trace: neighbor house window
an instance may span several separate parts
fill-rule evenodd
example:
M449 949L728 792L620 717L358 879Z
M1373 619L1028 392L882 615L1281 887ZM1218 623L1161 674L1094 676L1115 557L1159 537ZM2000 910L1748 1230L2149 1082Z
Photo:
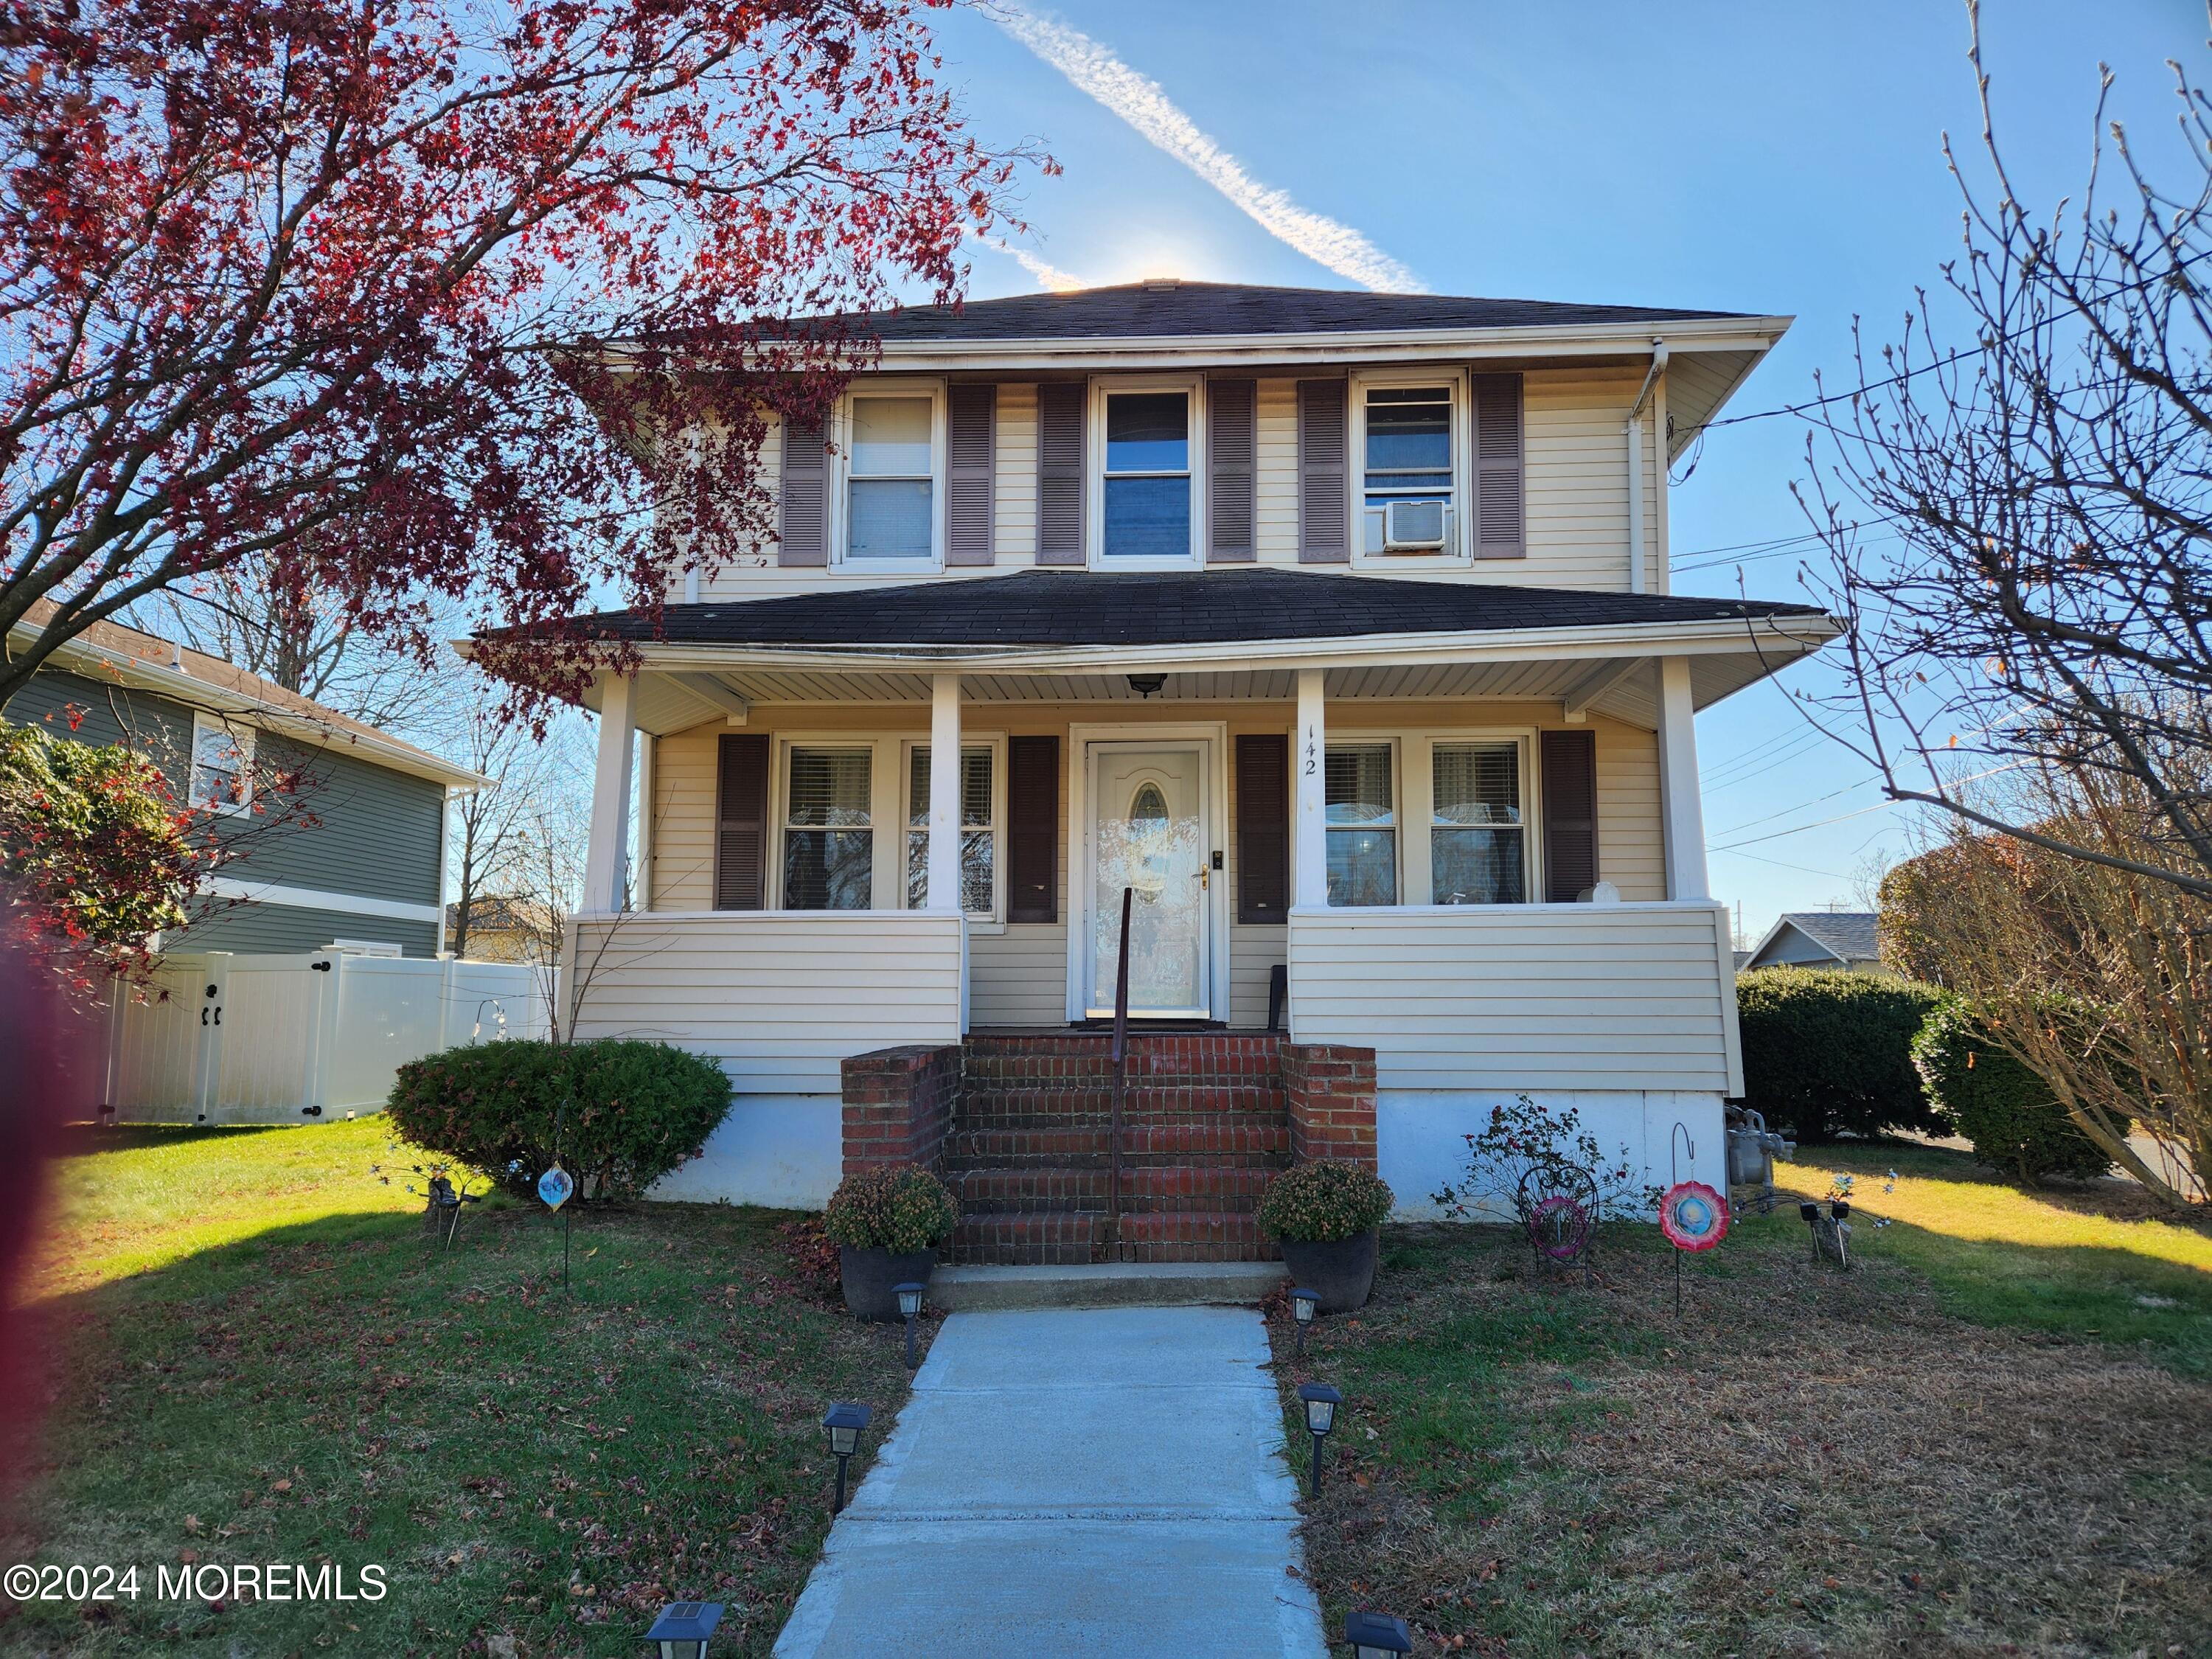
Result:
M1108 560L1187 560L1192 554L1191 396L1186 391L1110 392L1104 398L1105 442L1103 468L1103 556Z
M249 806L254 740L252 728L232 727L206 715L195 716L189 795L191 806L228 812L243 811Z
M861 910L872 908L873 836L871 812L872 750L866 748L793 747L788 752L784 809L782 903L790 909Z
M1393 750L1388 743L1328 745L1324 768L1328 904L1333 907L1388 906L1396 903L1398 858L1393 776Z
M959 793L961 830L960 884L962 909L971 915L989 916L996 914L997 838L993 750L988 747L963 749ZM929 902L927 874L932 756L928 747L915 747L909 756L907 854L907 903L909 908L922 908Z
M1451 387L1443 386L1370 386L1363 398L1364 447L1362 486L1366 552L1449 550L1451 540L1451 504L1454 492Z
M935 401L931 396L855 396L852 402L851 439L848 460L846 557L854 561L931 558L934 547L935 505L933 431Z
M1431 823L1430 832L1431 900L1437 904L1519 903L1526 898L1526 834L1521 794L1521 750L1518 742L1438 742L1431 747Z

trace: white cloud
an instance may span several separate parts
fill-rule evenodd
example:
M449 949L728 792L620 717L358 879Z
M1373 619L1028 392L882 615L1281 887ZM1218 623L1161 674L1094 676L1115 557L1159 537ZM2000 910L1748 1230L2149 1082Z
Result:
M1074 291L1087 286L1083 279L1053 265L1030 252L996 237L979 236L975 239L1017 261L1037 283L1041 288L1055 293Z
M1158 83L1124 64L1109 50L1080 32L1004 1L988 13L1004 29L1152 143L1183 163L1279 240L1326 267L1370 290L1425 293L1425 285L1401 262L1381 251L1356 229L1299 206L1285 191L1261 184L1170 100Z

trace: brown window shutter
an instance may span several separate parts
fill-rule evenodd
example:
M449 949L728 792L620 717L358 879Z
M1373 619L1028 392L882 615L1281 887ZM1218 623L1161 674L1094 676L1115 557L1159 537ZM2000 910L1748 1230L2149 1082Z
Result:
M1051 923L1058 920L1058 852L1060 801L1060 738L1054 735L1027 735L1009 737L1007 764L1009 921Z
M722 734L719 739L718 791L714 908L724 910L760 910L765 906L765 863L769 838L768 813L770 740L766 734Z
M948 566L988 566L994 562L994 529L996 386L989 384L954 384L948 392L948 531L945 557Z
M779 530L778 565L796 568L825 567L828 563L827 525L828 457L824 428L818 420L809 424L787 416L782 421L781 507Z
M1255 426L1256 381L1248 379L1208 380L1207 388L1209 562L1238 562L1255 560Z
M1476 531L1474 555L1480 558L1517 558L1526 556L1524 496L1522 377L1516 374L1479 374L1472 376L1474 408L1475 476L1474 487Z
M1237 788L1237 921L1243 924L1280 924L1285 921L1289 891L1289 738L1284 733L1242 733L1236 739Z
M1346 488L1347 457L1347 386L1342 379L1298 381L1300 562L1347 562L1349 556L1349 511Z
M1038 387L1037 474L1037 565L1082 567L1085 563L1083 464L1085 411L1087 387L1081 383L1043 383Z
M1541 808L1544 825L1545 899L1551 902L1575 902L1599 880L1595 733L1586 730L1546 730L1540 733Z

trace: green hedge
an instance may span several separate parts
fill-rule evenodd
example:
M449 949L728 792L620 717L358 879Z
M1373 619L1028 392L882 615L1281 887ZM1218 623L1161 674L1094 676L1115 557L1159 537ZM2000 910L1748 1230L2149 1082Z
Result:
M1973 1146L1978 1159L1995 1170L2031 1184L2051 1175L2094 1179L2109 1172L2112 1161L2080 1128L2043 1080L1989 1037L1960 1000L1945 997L1929 1015L1913 1044L1913 1058L1930 1097Z
M682 1050L643 1041L605 1039L565 1046L530 1039L454 1048L400 1066L387 1109L399 1131L424 1149L473 1166L514 1191L531 1193L539 1175L557 1159L577 1181L580 1194L630 1199L696 1153L731 1108L727 1077L715 1062Z
M1923 985L1872 974L1771 967L1740 975L1736 984L1747 1106L1762 1113L1769 1127L1801 1141L1823 1141L1845 1133L1866 1137L1906 1130L1942 1131L1947 1127L1927 1098L1911 1055L1914 1038L1940 994Z

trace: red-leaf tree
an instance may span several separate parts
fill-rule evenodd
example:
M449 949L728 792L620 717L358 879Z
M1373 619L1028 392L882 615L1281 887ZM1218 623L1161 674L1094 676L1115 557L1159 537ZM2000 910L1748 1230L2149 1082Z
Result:
M575 0L508 7L477 0L0 0L0 628L45 598L59 607L38 641L0 666L4 699L65 639L154 592L221 586L226 573L273 556L303 595L337 596L354 627L428 655L432 606L519 630L499 666L544 692L572 688L581 668L558 623L608 592L656 608L672 571L716 563L769 528L773 507L755 471L763 396L810 414L869 356L868 315L908 291L947 299L962 277L961 240L998 224L1021 152L985 149L939 86L925 12L948 0Z

